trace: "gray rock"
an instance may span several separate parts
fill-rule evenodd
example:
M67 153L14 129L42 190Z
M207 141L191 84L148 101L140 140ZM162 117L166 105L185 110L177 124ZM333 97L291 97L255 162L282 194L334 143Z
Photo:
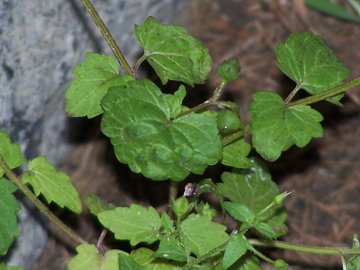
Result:
M0 129L7 131L14 142L20 143L27 158L31 159L40 154L47 156L49 160L56 163L60 161L67 147L65 132L66 128L66 114L64 110L64 92L72 77L71 72L72 68L82 61L86 51L99 51L111 53L79 0L36 0L32 1L12 0L1 0L0 5ZM182 1L170 0L100 0L93 3L133 65L134 56L141 50L135 43L132 33L133 25L141 22L148 16L153 15L163 22L169 22L179 8ZM25 266L29 266L38 254L33 246L27 249L28 255L20 247L21 254L13 250L9 261ZM21 233L22 241L17 244L29 242L33 244L32 240L26 239L26 235L31 231L37 232L42 240L35 245L41 248L46 240L45 231L34 225L34 229L24 228Z

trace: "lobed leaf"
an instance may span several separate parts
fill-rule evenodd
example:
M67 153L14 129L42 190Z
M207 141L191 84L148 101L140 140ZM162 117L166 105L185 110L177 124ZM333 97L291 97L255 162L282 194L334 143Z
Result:
M68 266L67 270L120 270L119 263L119 255L128 256L128 254L120 250L111 250L107 251L103 256L98 251L95 245L91 244L80 244L76 249L77 253L75 257L70 260Z
M278 188L275 182L272 181L270 173L266 169L266 168L255 159L251 159L252 167L248 169L235 170L234 172L225 172L221 175L222 183L219 183L218 186L220 193L234 203L243 204L256 215L258 213L271 203L275 197L279 192Z
M194 253L197 257L201 256L205 254L229 240L229 235L225 232L226 228L224 225L212 222L210 216L205 216L189 215L185 220L181 222L180 227L182 238L183 243L185 250L189 253Z
M12 144L10 139L7 133L3 131L0 130L0 154L4 159L8 166L12 169L13 169L21 165L25 162L25 158L23 156L21 152L20 146L17 144ZM4 171L2 167L0 165L0 178L4 175Z
M17 224L16 213L20 210L20 206L13 194L16 190L16 186L4 178L0 178L0 229L0 255L4 255L13 242L15 237L19 236L19 232Z
M251 127L253 145L257 152L263 157L268 160L273 161L279 158L282 151L284 151L294 144L299 147L303 147L307 145L313 137L319 137L323 136L323 130L320 123L323 119L322 115L318 112L310 107L305 105L298 105L287 107L281 97L275 93L269 92L258 92L253 95L253 100L250 106L250 111L252 116Z
M205 168L218 162L221 157L222 143L219 136L215 117L203 114L189 114L173 119L173 112L182 110L181 99L184 95L175 93L173 97L163 94L157 86L147 79L137 81L130 81L123 85L112 88L103 100L102 104L105 111L102 123L102 130L104 134L111 138L111 142L114 146L115 154L119 161L128 164L131 170L154 180L164 180L169 179L180 181L187 177L190 172L200 174L204 172Z
M159 239L159 233L162 223L160 216L153 207L146 208L135 204L133 204L129 207L118 207L112 210L108 210L100 213L97 216L102 225L114 233L116 239L123 240L130 240L130 244L134 246L142 242L150 244Z
M160 78L163 84L166 84L168 80L182 81L190 85L197 84L201 84L205 82L211 70L212 60L208 52L207 48L202 45L199 41L188 34L185 28L179 26L169 25L162 25L154 17L149 17L140 25L135 25L135 35L138 42L144 50L144 55L149 63L154 69Z
M349 76L349 70L343 66L342 62L337 58L333 51L329 48L321 37L310 32L305 32L298 34L291 34L286 42L279 44L276 48L276 54L279 67L287 76L296 82L298 88L306 90L308 93L313 94L319 93L341 84L344 79ZM342 95L331 99L338 102Z
M29 162L29 170L22 174L22 179L23 183L29 183L33 187L35 195L38 196L41 194L44 196L48 203L54 202L61 207L66 207L72 211L79 214L82 210L82 206L79 194L74 186L71 182L69 176L64 173L59 171L45 158L45 157L41 156L34 159Z
M87 116L88 118L92 118L103 113L103 109L101 107L101 101L111 87L123 84L126 81L133 79L131 76L121 76L119 73L119 68L116 60L114 57L96 53L89 52L87 53L84 61L73 69L74 80L71 83L65 94L66 98L66 111L72 116L76 117Z
M247 168L251 166L251 162L250 161L247 157L251 150L251 146L243 139L241 139L229 145L228 145L223 148L223 156L221 162L222 164L236 168Z

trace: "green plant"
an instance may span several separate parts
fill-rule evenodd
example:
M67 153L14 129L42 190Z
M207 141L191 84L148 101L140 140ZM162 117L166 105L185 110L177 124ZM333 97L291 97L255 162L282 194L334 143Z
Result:
M128 207L115 207L93 195L81 202L78 194L67 175L58 171L43 157L38 157L28 162L28 169L19 177L12 170L26 162L18 145L12 143L5 132L0 132L0 227L0 254L5 254L17 235L16 213L20 207L13 193L18 189L28 196L43 213L77 243L76 254L69 262L68 270L95 269L119 269L123 270L150 269L261 269L260 260L274 265L278 269L287 269L287 263L280 259L273 260L260 251L260 247L267 247L340 256L344 269L359 269L360 247L356 236L352 248L334 247L318 247L293 244L275 240L287 233L286 221L287 215L283 203L289 193L282 193L259 158L248 156L252 149L267 161L275 161L291 146L305 147L313 137L320 137L324 134L321 124L323 116L308 105L321 101L328 101L339 105L345 91L360 85L360 77L345 83L349 72L320 37L311 33L292 34L287 41L277 46L276 55L280 69L295 82L296 86L285 99L273 92L263 91L255 93L250 107L251 121L247 124L239 117L237 104L220 100L224 87L240 73L240 66L236 60L225 61L218 69L220 82L209 99L191 109L181 104L188 90L182 85L172 94L164 94L159 87L146 78L138 80L90 2L84 0L85 4L113 50L116 58L98 53L87 53L85 60L74 69L74 79L66 92L67 110L71 116L91 118L102 114L102 131L110 140L119 161L128 165L131 170L155 181L169 181L169 210L158 213L154 208L133 204ZM134 67L138 68L145 59L154 69L164 85L171 79L191 86L206 82L213 62L206 48L181 27L161 25L156 19L151 17L135 28L136 39L145 52ZM104 244L104 232L96 245L88 242L80 237L61 221L37 198L41 194L47 203L53 202L76 213L81 213L83 202L97 218L104 229L113 233L116 239L128 241L133 249L129 252L107 248ZM221 181L206 179L187 185L184 194L178 197L178 184L192 174L202 174L206 168L219 162L229 167L221 176ZM212 221L217 211L203 197L204 192L215 194L224 215L232 216L237 225L232 231L225 224ZM310 96L293 101L294 96L301 90L305 90ZM244 135L252 135L252 144L245 140ZM125 73L120 75L117 59Z
M346 0L347 4L351 7L350 11L343 5L342 5L330 0L304 0L307 6L308 6L313 9L323 13L332 17L347 21L355 22L359 23L360 21L360 1L358 0Z

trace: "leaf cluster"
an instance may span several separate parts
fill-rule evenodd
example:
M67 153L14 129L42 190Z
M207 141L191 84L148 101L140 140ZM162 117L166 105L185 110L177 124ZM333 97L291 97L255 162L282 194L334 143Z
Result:
M247 123L240 117L238 105L230 102L219 101L226 84L239 76L240 66L237 60L224 61L217 70L221 80L212 97L192 109L182 104L190 85L206 83L212 67L212 61L207 49L181 27L163 25L151 17L135 28L135 36L143 51L136 68L145 60L151 65L163 84L171 80L179 81L179 87L170 94L165 94L159 86L147 79L138 79L133 76L121 74L116 59L110 56L96 53L87 53L85 59L73 71L74 78L66 93L66 109L71 116L92 118L101 115L101 131L111 140L117 160L128 165L131 170L155 181L171 180L172 184L191 179L192 174L202 174L210 166L221 162L226 168L219 179L205 179L187 184L184 196L170 198L170 210L159 213L154 207L135 204L125 207L118 207L107 203L94 195L90 195L85 201L86 206L104 228L113 234L116 240L129 242L132 248L130 252L105 248L102 240L98 244L82 243L76 249L77 254L71 259L68 266L69 270L95 269L116 270L152 269L175 270L179 269L226 270L261 269L260 259L272 264L278 269L287 269L287 263L280 259L273 261L260 252L249 238L254 235L263 243L270 243L286 234L287 213L283 203L289 193L281 192L262 162L254 156L258 155L269 161L276 161L282 153L294 145L303 148L313 139L323 136L322 115L311 107L310 103L325 100L339 105L342 96L339 92L349 72L320 37L310 32L291 35L286 41L277 46L276 55L279 67L296 85L285 99L271 91L260 91L254 94L249 109L251 120ZM66 174L57 170L45 157L40 156L28 161L21 154L19 145L13 144L5 132L0 132L0 254L5 254L19 232L16 223L16 214L20 207L14 195L18 188L26 192L30 186L34 195L49 204L53 203L79 214L83 208L78 192ZM291 101L300 89L308 92L311 102ZM28 168L18 178L11 170L27 162ZM352 256L347 263L349 270L359 266L358 256ZM218 209L206 200L205 193L212 193L217 200ZM214 222L222 215L233 222L231 227L225 222ZM331 91L335 87L337 91L323 98L322 93ZM359 249L358 242L354 241L354 249Z

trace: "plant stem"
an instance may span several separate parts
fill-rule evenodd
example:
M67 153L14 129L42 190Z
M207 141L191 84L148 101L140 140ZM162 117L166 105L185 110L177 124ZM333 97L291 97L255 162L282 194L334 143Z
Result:
M294 89L291 92L286 98L285 100L285 104L288 104L293 98L301 88L301 86L300 85L296 85Z
M250 251L254 253L254 255L255 255L264 261L270 264L274 265L275 263L275 261L265 255L253 247L251 247Z
M134 76L134 73L117 44L115 40L105 24L101 18L91 2L91 0L82 0L83 3L98 28L108 44L122 68L127 75Z
M328 255L337 255L341 254L348 255L360 255L360 249L349 248L339 247L330 247L312 246L296 244L289 243L281 241L266 241L255 239L249 239L249 243L252 245L257 246L270 247L279 249L283 249L293 251L299 252L319 254Z
M208 259L210 259L217 254L224 251L226 247L227 243L226 241L226 243L219 246L205 254L198 258L194 260L189 263L184 267L183 266L183 270L188 270L194 268L192 267L200 263Z
M46 205L41 202L32 192L26 185L21 182L19 178L12 170L8 165L2 155L0 155L0 166L2 167L10 181L14 183L18 188L20 190L29 198L40 211L42 213L51 221L55 224L67 235L72 239L79 244L86 244L87 242L82 237L77 234L48 209Z
M182 112L178 115L177 114L177 118L181 117L182 116L187 115L191 113L199 111L211 105L214 105L214 103L210 103L209 100L206 100L206 101L198 105L187 110Z
M352 88L359 87L360 85L360 77L358 77L348 82L330 89L321 93L310 96L287 104L287 108L296 105L307 105L330 98L339 94L341 94L348 90Z
M173 218L173 214L171 210L171 206L173 202L177 197L178 187L178 182L170 180L169 190L168 207L168 213L171 218Z
M221 81L214 91L213 95L207 100L200 104L194 107L190 108L190 109L179 114L177 117L179 117L195 112L199 111L211 105L217 105L218 103L219 98L220 98L227 83L226 81Z
M227 83L226 81L221 81L219 85L218 85L214 91L213 95L209 100L209 102L214 102L218 101L218 100L221 96Z
M226 146L239 139L244 136L245 132L245 129L247 128L244 128L240 129L240 130L225 137L224 136L223 142L223 146Z

